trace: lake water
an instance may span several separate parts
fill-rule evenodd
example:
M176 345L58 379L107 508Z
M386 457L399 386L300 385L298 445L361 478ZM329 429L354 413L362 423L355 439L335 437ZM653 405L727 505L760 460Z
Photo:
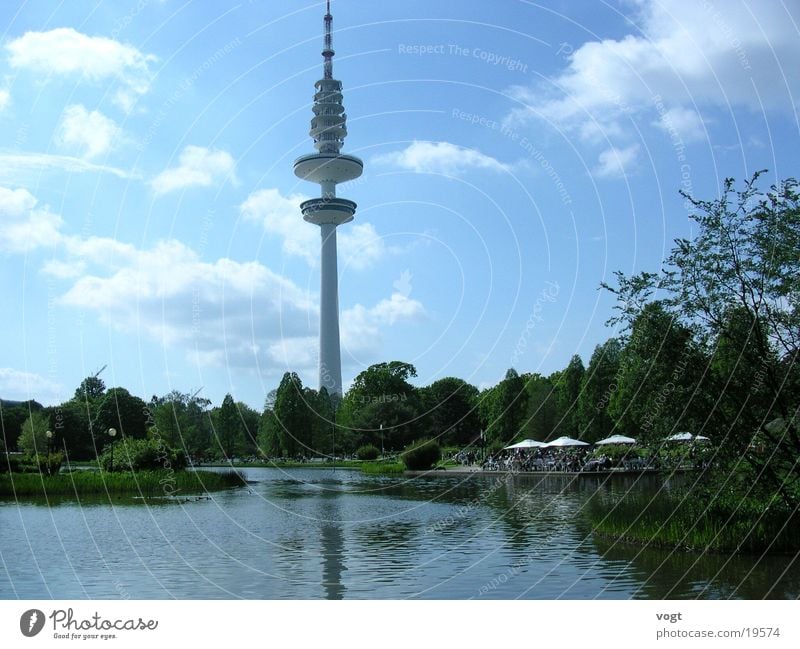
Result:
M631 477L505 476L494 474L450 474L416 478L367 476L356 471L320 469L245 469L250 486L213 494L210 500L137 502L122 498L114 503L61 501L0 502L0 598L201 599L434 598L438 599L501 598L571 599L686 598L797 598L800 594L800 561L792 557L729 557L665 552L612 544L593 537L585 516L586 501L598 490L658 488L660 477L634 482Z

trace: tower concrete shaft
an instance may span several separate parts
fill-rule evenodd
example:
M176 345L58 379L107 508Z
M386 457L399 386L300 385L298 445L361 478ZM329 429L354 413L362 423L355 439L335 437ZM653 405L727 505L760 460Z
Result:
M336 185L359 177L363 171L363 163L358 157L341 154L340 151L347 133L341 82L333 78L332 17L328 0L324 22L325 30L323 55L324 65L324 77L316 82L310 134L317 152L297 159L294 164L294 172L300 178L320 185L320 198L310 199L300 204L304 220L320 226L321 234L320 331L319 388L326 388L329 394L342 395L341 360L339 320L336 227L354 219L356 203L336 196Z

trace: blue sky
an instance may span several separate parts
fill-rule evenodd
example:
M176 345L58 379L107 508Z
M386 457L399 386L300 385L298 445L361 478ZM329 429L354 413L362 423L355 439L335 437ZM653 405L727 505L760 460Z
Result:
M508 367L545 374L564 367L575 352L587 361L594 346L615 333L605 326L614 302L597 287L615 271L657 270L675 238L693 234L680 188L704 199L716 196L723 180L770 168L769 180L797 175L800 8L796 3L756 1L494 2L338 0L334 1L334 76L344 82L349 133L344 150L365 160L365 176L338 191L359 204L355 221L339 228L340 297L344 382L375 361L398 359L416 364L420 386L453 374L482 387L496 383ZM197 390L217 404L227 392L257 408L288 368L316 387L319 231L300 217L297 204L320 190L293 177L292 159L313 151L308 133L313 84L320 76L323 3L302 1L218 3L137 0L54 3L34 0L0 6L0 255L3 303L0 397L54 403L70 397L82 378L107 364L101 378L141 396Z

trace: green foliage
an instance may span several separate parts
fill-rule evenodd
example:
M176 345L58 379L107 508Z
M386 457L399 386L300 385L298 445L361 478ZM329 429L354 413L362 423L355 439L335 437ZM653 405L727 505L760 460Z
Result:
M705 361L702 351L693 341L691 330L677 321L675 317L666 311L663 303L653 302L646 305L632 323L631 334L619 357L619 368L615 383L617 388L610 395L607 411L616 423L616 432L632 436L643 442L659 442L677 430L697 430L702 425L710 409L704 392L698 389L703 376Z
M695 493L691 492L662 494L654 498L635 491L629 491L621 498L599 493L588 502L587 511L595 532L620 540L654 546L703 552L728 553L797 552L800 548L800 515L798 511L752 498L742 498L737 494Z
M202 460L218 453L219 446L216 442L209 408L211 404L209 400L176 391L172 391L160 399L154 396L147 408L149 432L150 436L163 439L169 445L176 448L182 448L192 457Z
M481 421L489 443L498 442L504 446L516 437L525 424L525 414L527 410L527 396L525 380L512 368L507 371L504 379L496 386L480 394L479 401L479 410L481 417Z
M339 436L350 443L352 451L357 445L370 444L377 446L381 445L381 424L383 424L384 447L393 450L402 448L420 431L422 407L418 392L407 380L418 375L413 365L398 361L372 365L357 376L342 402L337 420L348 433ZM340 443L338 448L348 448Z
M59 473L64 457L61 452L55 452L51 453L43 453L21 457L19 456L9 456L0 458L0 472L21 473L32 473L48 475L55 475Z
M615 423L608 411L612 394L616 391L622 350L621 342L614 337L601 345L596 346L584 376L578 400L578 426L583 441L593 442L608 437L615 428Z
M163 439L136 439L124 438L107 446L99 459L101 467L106 471L112 471L112 459L114 472L153 470L169 470L178 471L184 469L186 465L186 454L181 450L175 449L167 445Z
M555 387L549 379L537 374L524 375L526 396L526 411L520 439L533 439L541 441L551 438L558 422L560 414Z
M219 447L223 458L230 458L238 455L238 450L241 446L242 438L242 427L238 411L232 395L226 394L220 407L212 410L212 420L214 424L214 429Z
M75 400L85 402L93 402L101 397L105 391L105 383L96 375L85 378L75 392L74 397Z
M49 418L46 413L41 411L31 413L22 426L21 433L17 441L17 446L27 455L32 457L49 451L52 441L47 438L46 433L50 428L50 423Z
M441 458L441 451L439 446L434 440L422 439L414 442L405 449L399 457L407 469L412 470L419 471L431 469Z
M280 457L282 453L281 449L279 433L279 424L273 410L267 408L262 414L259 420L257 440L257 445L260 455L267 457Z
M274 414L282 456L293 457L310 454L312 450L312 421L311 412L305 398L302 382L298 375L292 372L286 372L283 377L277 390L274 408Z
M59 452L53 452L49 453L43 453L33 456L32 463L38 470L40 472L47 475L57 475L60 471L64 458L63 453Z
M175 473L171 471L152 471L112 473L96 471L76 471L71 473L50 476L38 474L0 474L0 497L18 497L69 496L78 497L104 495L123 495L147 497L163 497L210 492L241 486L245 481L244 476L236 471L187 471Z
M148 420L147 404L141 398L131 395L125 388L111 388L101 396L96 399L93 414L93 430L104 432L111 428L117 429L118 433L127 437L143 439L147 434Z
M366 462L359 467L363 473L375 475L386 474L400 474L404 472L406 468L403 463L370 462Z
M2 430L0 437L0 443L9 451L14 451L24 423L32 412L38 412L42 410L43 406L34 400L22 402L6 401L0 399L0 426Z
M702 365L701 377L680 382L693 392L689 412L709 430L720 433L715 466L720 470L749 468L752 485L766 499L778 493L787 507L797 505L798 480L796 459L800 454L800 434L798 417L800 374L800 254L800 198L797 180L790 179L762 192L758 187L759 171L737 192L732 179L727 179L721 197L706 202L686 196L695 211L691 214L697 233L693 240L676 240L662 274L645 273L629 278L617 272L617 288L606 287L618 295L618 314L614 320L634 329L632 340L636 339L636 326L656 289L666 296L661 306L666 318L677 321L678 339L670 334L662 361L649 373L646 364L655 362L652 355L639 354L637 373L651 380L660 372L662 385L669 366L688 349L688 364ZM662 407L654 423L672 424L680 413ZM769 445L770 453L750 453L753 441ZM617 415L624 418L625 397L620 394ZM778 432L770 430L770 423L785 422ZM700 430L683 423L675 429ZM643 393L654 387L652 382L640 387ZM681 395L675 395L674 405L681 405ZM692 359L701 356L701 364Z
M380 452L378 448L372 445L365 445L358 448L356 452L357 459L362 460L374 460L378 458Z
M443 444L454 445L460 447L466 446L476 438L481 426L477 407L478 389L459 378L447 377L437 381L419 391L424 413L423 426Z
M580 420L578 407L585 371L582 359L574 354L564 371L560 372L555 380L556 394L560 417L553 433L553 437L567 436L575 438L581 437L583 432L580 428Z

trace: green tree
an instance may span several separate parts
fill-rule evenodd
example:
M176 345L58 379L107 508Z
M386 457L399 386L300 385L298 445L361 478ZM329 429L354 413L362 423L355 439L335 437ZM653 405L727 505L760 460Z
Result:
M174 390L161 398L152 398L149 408L152 417L152 421L149 433L151 437L162 439L164 443L173 448L186 448L185 438L189 435L190 423L188 412L189 395Z
M55 407L50 419L55 434L56 444L60 450L65 449L69 460L88 460L96 458L100 450L95 445L89 413L84 402L72 399Z
M140 398L132 395L124 388L119 387L110 389L95 401L94 428L102 434L110 428L115 428L119 434L129 438L142 439L146 437L148 425L147 404Z
M234 458L244 450L244 426L239 410L231 394L226 394L220 407L212 412L212 417L218 445L224 458Z
M260 417L259 413L248 405L243 402L237 402L236 405L238 414L240 418L241 434L240 447L239 452L245 455L252 455L256 454L258 430Z
M669 435L682 431L699 432L707 405L700 385L706 358L693 340L691 330L684 326L668 313L662 302L651 302L644 307L633 323L630 336L620 354L616 388L610 396L607 411L615 423L617 432L632 436L646 443L660 444Z
M214 451L214 436L212 423L209 411L211 404L210 400L196 396L189 397L186 406L186 410L183 440L186 452L189 456L202 461Z
M380 447L381 427L382 423L385 448L401 449L415 437L415 429L420 426L421 404L417 390L408 380L418 374L414 365L398 361L372 365L358 375L343 400L337 416L337 435L352 450L361 445L370 444Z
M420 390L420 394L425 418L425 425L431 435L444 445L466 446L477 438L481 425L477 407L478 389L461 379L452 377L445 377Z
M584 441L594 442L609 436L614 428L614 422L608 412L612 394L616 391L622 346L618 339L612 338L595 348L583 378L583 383L578 400L578 426Z
M524 375L526 397L526 411L524 420L522 437L542 441L552 437L558 422L559 410L555 388L550 379L537 374Z
M105 392L105 383L96 375L94 376L86 377L75 391L74 399L81 401L93 401L102 397Z
M752 469L747 485L764 489L766 495L777 494L790 506L800 500L800 483L796 461L800 453L800 436L798 432L798 393L790 387L798 384L798 351L800 344L800 210L797 180L790 179L763 191L759 189L759 171L738 192L732 179L726 180L721 197L713 200L698 200L684 194L695 210L691 215L698 232L692 240L677 239L662 274L644 273L631 277L617 272L617 287L604 286L618 295L618 315L614 319L630 325L658 288L666 293L665 308L690 328L696 343L702 348L715 351L715 384L707 384L705 390L713 400L715 415L728 423L716 433L724 439L728 463L743 463ZM754 440L771 448L769 453L750 452Z
M306 387L305 394L305 401L309 410L310 423L312 431L311 440L311 445L315 453L330 457L335 451L334 445L336 444L333 427L334 417L333 404L324 385L319 392ZM345 447L346 440L342 437L337 444L341 450Z
M498 445L507 445L519 437L524 427L527 408L527 394L525 388L525 382L514 368L510 368L506 373L504 378L499 384L489 391L481 394L479 407L488 442Z
M557 425L554 433L554 437L566 436L578 438L584 432L579 428L580 422L578 411L578 406L585 370L582 360L579 355L573 355L567 367L560 373L554 381L556 388L557 402L559 411Z
M279 431L280 426L273 409L265 409L262 414L259 420L257 443L259 452L263 455L269 457L280 457L282 454L281 443Z
M312 433L310 411L305 399L302 381L296 373L286 372L283 377L277 390L273 412L278 428L278 436L283 455L290 457L311 453Z
M23 424L21 432L16 445L27 455L34 456L38 454L47 454L49 450L51 441L47 438L46 433L50 428L50 421L48 415L42 411L33 411Z
M2 423L2 436L7 449L13 451L16 447L17 441L22 431L22 427L24 423L29 417L32 412L38 412L42 410L43 406L34 400L20 402L0 400L0 423Z

